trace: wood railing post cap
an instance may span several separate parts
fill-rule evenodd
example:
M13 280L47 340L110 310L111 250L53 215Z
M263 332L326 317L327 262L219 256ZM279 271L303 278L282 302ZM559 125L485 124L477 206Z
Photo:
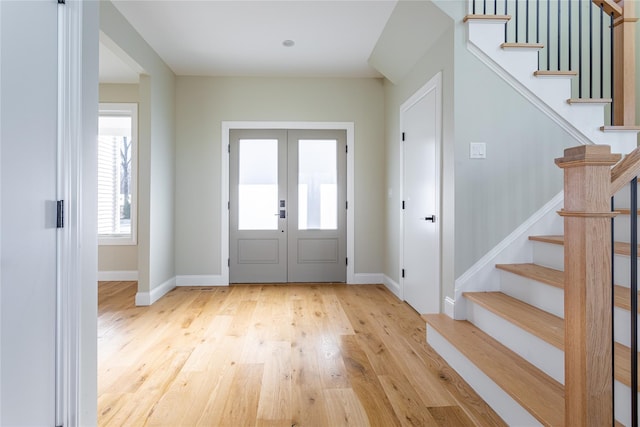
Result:
M620 160L621 156L620 154L612 154L610 146L606 145L583 145L565 149L564 153L564 157L555 159L555 162L560 168L574 166L578 164L605 165L611 165L616 163Z

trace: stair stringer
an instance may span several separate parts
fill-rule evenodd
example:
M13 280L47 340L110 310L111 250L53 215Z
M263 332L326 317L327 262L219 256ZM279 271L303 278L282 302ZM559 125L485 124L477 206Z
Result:
M501 77L518 92L563 129L579 143L584 145L597 144L610 145L613 152L627 154L637 147L637 132L633 131L602 132L599 127L604 125L604 108L600 105L570 105L567 101L571 96L570 78L566 77L550 78L536 77L532 74L537 70L537 52L520 52L506 51L500 47L504 39L504 21L485 19L479 22L468 21L468 38L467 47L470 52ZM600 111L594 123L593 111Z
M453 318L459 320L466 320L467 312L466 301L462 294L466 292L489 291L500 291L500 271L495 268L495 264L505 264L521 262L531 262L533 257L532 246L529 241L529 235L550 234L561 234L563 229L563 219L556 213L563 207L564 193L560 192L481 258L464 273L455 280Z

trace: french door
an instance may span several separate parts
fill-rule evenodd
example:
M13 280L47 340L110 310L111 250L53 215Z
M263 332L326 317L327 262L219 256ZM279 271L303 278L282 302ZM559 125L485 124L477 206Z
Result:
M311 282L346 282L346 132L338 130L252 130L230 130L230 283Z

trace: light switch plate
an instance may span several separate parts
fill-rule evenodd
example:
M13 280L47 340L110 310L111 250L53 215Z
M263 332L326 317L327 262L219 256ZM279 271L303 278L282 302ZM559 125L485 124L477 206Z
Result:
M471 142L470 145L470 159L485 159L486 157L486 143L482 142Z

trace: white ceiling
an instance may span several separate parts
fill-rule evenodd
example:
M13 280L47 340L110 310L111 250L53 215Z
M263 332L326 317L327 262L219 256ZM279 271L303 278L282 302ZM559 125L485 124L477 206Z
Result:
M286 1L210 0L113 0L114 5L177 75L229 76L380 77L379 73L368 64L368 60L398 0L290 0ZM110 50L101 44L100 66L102 82L122 82L137 76ZM295 47L283 47L282 42L288 39L295 41Z

